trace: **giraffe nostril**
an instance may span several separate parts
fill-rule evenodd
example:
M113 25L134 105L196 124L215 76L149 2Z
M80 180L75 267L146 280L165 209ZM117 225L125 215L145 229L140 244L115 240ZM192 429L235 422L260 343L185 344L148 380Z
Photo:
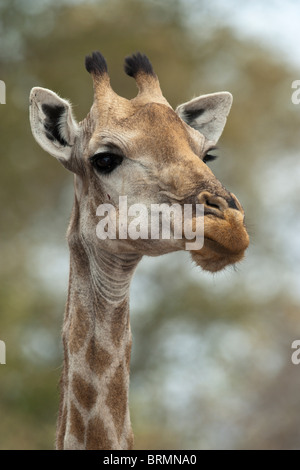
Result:
M238 210L238 208L235 201L233 200L235 199L230 198L232 199L227 200L228 204L228 207L232 209Z
M216 205L216 202L212 202L209 198L206 202L206 205L213 208L220 209L220 207L217 203Z
M199 202L204 205L207 209L211 209L218 212L222 212L228 208L228 204L226 200L223 197L219 196L212 195L212 194L206 191L202 192L198 197Z
M230 193L230 197L227 199L228 207L232 209L234 209L240 211L242 210L241 206L238 200L234 194L232 193Z

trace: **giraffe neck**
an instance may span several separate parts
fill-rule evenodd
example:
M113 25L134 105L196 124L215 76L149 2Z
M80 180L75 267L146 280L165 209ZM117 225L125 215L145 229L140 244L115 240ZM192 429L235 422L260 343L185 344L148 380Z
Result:
M63 329L64 365L61 380L61 393L60 410L57 428L57 449L130 449L133 445L133 436L130 420L128 402L131 337L129 317L129 286L135 268L140 258L135 255L112 255L102 251L91 253L81 245L71 247L69 290Z

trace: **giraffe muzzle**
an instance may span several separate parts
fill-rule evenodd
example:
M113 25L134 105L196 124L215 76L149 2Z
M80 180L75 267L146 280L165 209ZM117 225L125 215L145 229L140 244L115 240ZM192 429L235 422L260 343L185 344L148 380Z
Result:
M223 269L227 265L234 264L242 259L249 244L249 237L244 222L244 211L241 205L235 196L231 193L224 191L224 195L215 195L207 191L202 191L198 197L198 202L204 205L204 245L202 249L191 253L194 261L204 269L213 272Z

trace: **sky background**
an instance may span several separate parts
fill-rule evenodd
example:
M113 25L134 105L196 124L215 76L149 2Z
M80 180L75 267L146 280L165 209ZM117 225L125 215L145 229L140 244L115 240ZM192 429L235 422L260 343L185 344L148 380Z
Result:
M282 61L287 60L295 66L299 71L300 65L300 53L299 49L300 33L299 27L300 7L298 1L289 0L285 1L277 0L272 0L265 2L258 0L254 0L250 2L246 2L242 5L236 0L229 0L225 2L220 0L212 0L207 7L218 24L224 26L226 23L234 27L242 37L244 36L252 38L256 40L261 39L265 45L267 45L273 49L277 49ZM194 18L195 25L197 21L197 17ZM198 3L191 0L191 3Z

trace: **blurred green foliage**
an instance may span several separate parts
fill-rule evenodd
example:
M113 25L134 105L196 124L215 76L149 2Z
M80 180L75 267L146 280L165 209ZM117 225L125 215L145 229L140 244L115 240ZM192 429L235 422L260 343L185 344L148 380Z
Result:
M7 346L7 364L0 367L0 449L53 449L58 401L57 386L61 369L60 331L67 288L68 253L64 237L72 202L72 176L36 145L31 134L28 117L28 98L31 87L40 86L52 89L72 102L77 120L83 119L92 104L92 83L84 68L84 55L99 49L107 59L113 88L121 95L131 98L136 93L135 84L122 71L123 57L140 49L149 56L159 77L164 95L174 107L196 95L227 89L233 93L234 104L220 144L220 159L211 166L217 177L238 196L245 206L252 244L245 261L238 268L213 277L196 271L186 253L144 261L138 269L132 288L132 320L134 337L131 386L131 408L137 449L196 448L299 448L299 375L290 360L292 342L300 333L297 321L300 300L296 290L294 261L299 259L299 246L290 246L299 197L294 190L295 161L298 155L300 114L290 101L291 83L298 74L272 50L236 36L234 31L211 20L204 1L190 2L194 10L187 10L185 1L113 0L71 2L29 1L0 1L0 77L7 86L6 105L0 105L0 149L1 161L0 184L1 209L0 282L0 337ZM280 166L284 157L290 162L290 174ZM197 26L189 19L198 14Z

